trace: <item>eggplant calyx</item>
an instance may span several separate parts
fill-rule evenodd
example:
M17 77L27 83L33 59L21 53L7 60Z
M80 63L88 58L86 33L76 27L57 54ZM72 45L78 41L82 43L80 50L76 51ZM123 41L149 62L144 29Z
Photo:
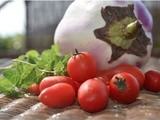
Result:
M109 27L108 32L106 32L107 36L107 39L110 40L111 43L116 45L117 46L121 47L123 49L129 49L129 48L132 44L135 39L136 41L138 29L139 30L141 27L140 23L136 20L134 18L128 17L126 17L121 20L111 24Z
M146 34L142 26L137 21L137 19L134 13L134 5L132 4L125 7L113 6L106 6L106 7L101 9L101 14L106 24L103 26L94 30L94 34L97 39L105 42L111 46L112 52L110 60L109 59L108 63L111 63L117 60L123 55L126 53L128 54L132 54L142 58L143 57L147 55L148 51L147 46L152 44L151 40L150 39Z

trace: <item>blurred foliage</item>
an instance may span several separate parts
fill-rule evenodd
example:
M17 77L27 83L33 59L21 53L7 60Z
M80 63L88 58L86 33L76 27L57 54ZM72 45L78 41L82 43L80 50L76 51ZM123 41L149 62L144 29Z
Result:
M25 40L24 36L25 38L24 34L17 34L15 35L2 37L1 35L0 38L0 51L15 50L23 50L24 49L25 41L23 40Z

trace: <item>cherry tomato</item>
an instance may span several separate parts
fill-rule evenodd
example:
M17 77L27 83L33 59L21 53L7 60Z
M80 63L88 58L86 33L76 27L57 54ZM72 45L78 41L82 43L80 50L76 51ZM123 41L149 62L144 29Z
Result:
M42 91L46 88L58 83L67 83L73 86L77 92L77 87L73 80L69 77L65 76L47 76L49 77L45 77L41 82L39 86L41 92Z
M111 69L107 70L109 69L105 70L99 70L97 73L97 77L105 78L104 79L104 80L107 86L108 84L109 86L109 83L112 78L115 74L115 72Z
M108 92L108 96L110 97L110 86L108 84L107 88Z
M74 88L70 85L66 83L59 83L57 84L56 84L43 90L40 94L38 98L39 98L39 102L40 100L43 104L53 108L63 108L68 106L74 103L75 99L75 95L76 95Z
M113 70L114 74L121 73L122 72L126 72L134 76L137 80L139 84L141 89L142 89L144 84L145 78L145 76L142 70L139 68L133 65L122 65L115 67Z
M146 89L153 92L159 92L160 90L160 71L152 70L150 70L145 73L145 77L146 77L144 85L145 89Z
M77 90L76 90L77 92L82 83L75 82L75 83L77 87L76 86Z
M105 77L97 77L93 79L101 80L103 83L104 81L104 83L107 87L108 92L108 96L110 96L110 91L109 82L111 81L106 81Z
M110 82L110 92L111 98L115 101L119 102L117 103L127 104L131 103L135 101L139 94L139 86L138 82L134 76L130 74L124 72L122 73L117 74L114 76L113 77Z
M40 93L39 85L35 83L33 84L31 84L28 88L29 92L31 92L37 95L41 94Z
M80 105L85 111L90 112L97 112L104 109L108 104L109 98L109 94L106 86L103 81L96 79L90 79L86 81L80 86L80 87L78 91L78 100Z
M90 53L86 52L84 52L78 53L78 52L75 54L68 60L67 65L67 70L70 77L74 79L72 80L78 81L76 82L82 83L88 79L90 79L96 77L97 70L97 66L95 61L93 57Z

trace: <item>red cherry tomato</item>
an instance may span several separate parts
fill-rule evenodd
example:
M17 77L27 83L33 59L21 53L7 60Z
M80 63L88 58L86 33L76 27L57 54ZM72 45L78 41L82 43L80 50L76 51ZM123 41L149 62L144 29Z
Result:
M108 104L109 98L109 94L107 88L107 87L104 83L103 81L96 79L90 79L86 81L80 86L80 87L78 91L78 100L80 105L85 111L90 112L97 112L104 109Z
M82 83L75 82L75 83L77 87L75 88L77 88L77 92Z
M131 103L135 101L139 94L139 86L138 82L134 76L130 74L126 73L118 73L120 74L116 74L111 80L110 83L109 87L110 85L110 93L111 97L113 100L119 102L117 103L127 104Z
M104 80L107 86L108 84L109 86L109 83L112 78L115 74L113 70L111 69L107 70L101 70L97 72L97 77L105 78L104 79Z
M77 90L77 86L76 85L72 79L66 76L47 76L49 77L45 77L41 82L39 86L40 90L41 91L45 90L44 89L49 87L55 84L60 83L67 83L71 85L76 89L74 90Z
M59 83L57 84L56 84L43 90L39 96L38 99L39 97L39 102L40 100L43 104L53 108L63 108L68 106L74 103L76 94L74 88L70 85L66 83Z
M37 95L41 94L40 93L39 85L35 83L31 85L28 87L29 92L31 92Z
M108 84L107 88L108 92L108 96L110 97L110 86Z
M134 76L137 80L140 86L140 88L143 88L144 83L145 79L145 76L142 70L139 68L133 65L122 65L115 67L113 70L114 74L119 74L117 73L125 72L130 74Z
M95 61L93 57L90 53L86 52L84 52L78 53L78 52L75 54L68 60L67 65L67 70L70 77L74 79L72 80L78 81L76 82L82 83L88 79L90 79L96 77L97 70L97 66Z
M145 73L145 77L146 77L144 85L145 89L146 89L153 92L159 92L160 90L160 71L152 70L150 70Z

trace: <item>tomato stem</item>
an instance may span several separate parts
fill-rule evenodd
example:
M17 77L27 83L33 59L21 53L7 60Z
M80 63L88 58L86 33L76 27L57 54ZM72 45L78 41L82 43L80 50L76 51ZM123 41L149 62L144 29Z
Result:
M116 85L117 85L119 91L122 92L125 90L126 90L127 86L126 85L126 79L122 78L116 76L115 79L117 79L117 81L113 83Z
M75 47L75 53L78 54L80 53L78 51Z
M74 56L82 53L78 52L78 51L75 47L75 53L73 54Z

